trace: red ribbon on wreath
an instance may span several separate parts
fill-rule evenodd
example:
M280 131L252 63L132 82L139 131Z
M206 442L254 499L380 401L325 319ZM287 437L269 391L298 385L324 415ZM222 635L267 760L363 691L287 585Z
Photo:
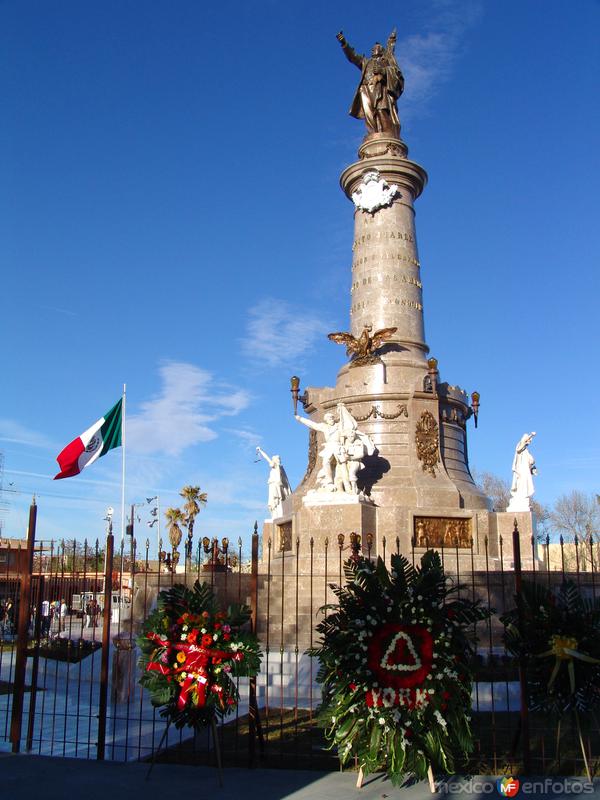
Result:
M186 671L187 675L181 686L177 704L178 711L182 711L188 701L194 683L197 682L197 705L200 707L206 704L206 685L208 680L211 661L222 661L229 660L232 654L226 651L215 650L194 644L175 644L173 648L186 654L186 661L174 672L179 673Z
M406 689L421 686L430 672L433 661L433 636L423 625L414 625L387 623L375 631L368 645L367 659L368 665L381 687L387 688Z
M237 661L242 660L243 656L241 652L233 652L214 649L195 644L179 643L173 645L167 640L161 639L157 634L149 633L148 638L165 648L166 658L170 658L172 649L185 653L186 659L178 668L171 667L164 663L152 661L147 665L147 671L157 671L166 676L175 676L186 671L186 677L180 686L180 691L177 700L177 708L180 712L185 708L195 683L197 687L197 704L200 708L206 704L206 685L208 681L211 662L216 663L233 660Z

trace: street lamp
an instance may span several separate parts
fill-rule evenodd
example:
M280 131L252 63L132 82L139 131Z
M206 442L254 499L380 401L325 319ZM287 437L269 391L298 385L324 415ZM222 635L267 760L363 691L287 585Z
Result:
M210 554L210 560L203 565L203 571L222 572L226 571L232 561L228 556L229 540L227 537L223 537L220 544L217 538L210 539L206 535L202 540L202 546L206 555Z
M480 396L479 392L475 391L471 393L471 408L474 418L475 428L477 428L479 408L480 406Z

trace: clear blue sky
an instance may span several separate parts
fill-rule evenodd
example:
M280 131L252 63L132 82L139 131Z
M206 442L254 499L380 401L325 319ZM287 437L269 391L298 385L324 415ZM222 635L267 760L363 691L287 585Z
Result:
M0 91L3 121L0 132L0 262L2 270L2 390L0 444L5 460L5 534L22 536L31 493L39 496L39 537L102 537L104 508L120 504L120 453L114 450L79 477L52 483L57 452L113 405L126 381L131 419L127 503L160 493L162 505L173 504L183 483L201 484L210 499L195 528L200 535L243 537L266 515L266 463L253 463L256 443L281 456L294 486L306 468L307 432L292 420L288 376L297 372L305 385L332 385L344 352L326 340L327 331L348 329L353 210L337 185L340 171L355 158L364 128L347 114L359 73L344 58L334 35L341 28L360 53L398 26L397 55L407 80L399 111L410 156L427 170L431 181L416 205L427 340L444 380L481 393L480 428L469 432L471 465L509 477L513 447L524 431L536 430L537 498L544 503L573 488L600 492L598 406L599 116L598 112L600 4L591 0L510 0L479 2L406 1L402 3L328 2L164 2L136 0L0 2Z

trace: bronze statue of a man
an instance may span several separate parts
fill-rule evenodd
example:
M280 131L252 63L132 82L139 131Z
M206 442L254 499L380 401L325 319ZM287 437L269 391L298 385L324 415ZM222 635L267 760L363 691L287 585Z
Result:
M364 119L369 133L382 132L399 138L400 124L396 104L404 89L404 78L395 57L396 30L389 35L385 50L379 42L373 46L370 58L359 54L349 45L341 31L336 35L348 60L361 70L361 79L353 100L349 114L355 118Z

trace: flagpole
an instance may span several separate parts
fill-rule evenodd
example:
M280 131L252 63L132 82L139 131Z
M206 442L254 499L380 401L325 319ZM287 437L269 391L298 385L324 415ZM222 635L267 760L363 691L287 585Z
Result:
M126 383L123 384L122 407L122 429L121 433L122 455L122 476L121 499L121 553L124 545L125 527L125 486L126 464Z
M157 527L157 532L158 538L157 542L158 548L158 553L157 558L159 562L159 566L158 568L160 572L160 562L161 542L161 538L160 507L160 501L158 493L157 495L157 520L158 518Z

